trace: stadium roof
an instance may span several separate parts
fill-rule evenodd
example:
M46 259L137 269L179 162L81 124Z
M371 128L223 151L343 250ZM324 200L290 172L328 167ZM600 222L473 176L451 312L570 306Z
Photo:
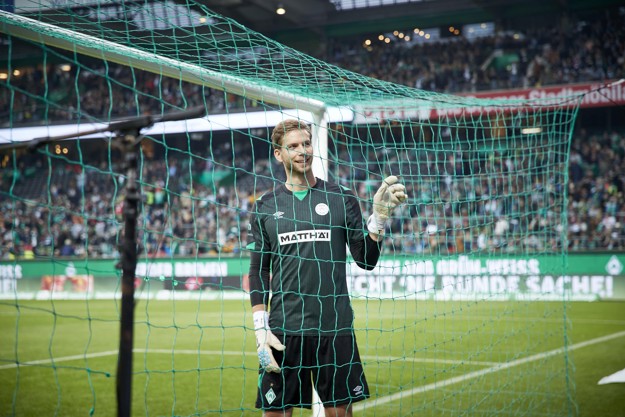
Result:
M607 7L622 5L622 0L425 0L418 1L411 0L198 0L213 10L238 21L248 27L283 42L287 39L308 36L336 37L413 27L428 28L453 24L481 23L487 21L504 22L529 17L544 16L548 19L561 12L578 12L588 10L600 10ZM276 9L279 4L287 10L284 15L276 15ZM361 7L367 4L375 5L370 7ZM351 4L356 7L348 8Z

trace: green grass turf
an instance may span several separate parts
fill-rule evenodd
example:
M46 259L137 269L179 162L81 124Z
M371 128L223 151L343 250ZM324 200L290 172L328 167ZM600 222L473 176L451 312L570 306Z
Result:
M355 299L356 330L373 398L355 406L356 415L371 416L598 416L620 416L625 408L625 384L596 385L599 378L625 368L625 335L568 352L572 363L567 369L565 354L541 355L562 347L566 338L572 344L625 331L625 302L567 303L568 321L564 320L563 302L435 301ZM133 416L224 416L260 415L253 407L257 380L257 361L248 300L158 301L141 300L137 303L133 390ZM117 302L116 301L0 301L0 416L110 416L116 414L115 379L119 331Z

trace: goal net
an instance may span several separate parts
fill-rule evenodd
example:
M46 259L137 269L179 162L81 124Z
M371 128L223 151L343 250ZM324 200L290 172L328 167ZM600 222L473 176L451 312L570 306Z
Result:
M398 175L406 185L409 198L396 212L387 232L379 265L368 273L349 261L347 281L355 314L354 326L372 397L353 406L358 416L569 415L574 408L566 308L570 284L566 277L566 209L569 144L580 97L562 97L529 101L489 101L429 92L365 77L293 50L191 1L68 3L62 8L29 2L0 13L1 38L0 99L2 103L0 213L0 326L3 336L0 357L0 413L8 415L111 415L114 411L114 383L119 323L120 243L123 235L124 157L115 137L100 132L36 147L28 146L34 138L80 134L132 116L157 115L204 105L206 117L179 122L159 123L142 131L138 179L142 196L138 226L140 252L136 280L133 412L152 416L257 415L254 405L259 376L249 299L247 229L256 198L284 180L284 170L271 154L271 128L285 118L298 118L313 125L316 176L347 186L358 196L365 218L370 214L372 197L384 176Z

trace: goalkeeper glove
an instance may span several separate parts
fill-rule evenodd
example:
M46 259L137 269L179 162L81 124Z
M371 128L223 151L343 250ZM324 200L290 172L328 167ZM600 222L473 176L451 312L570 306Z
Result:
M384 231L385 226L393 211L398 205L405 201L407 197L404 184L399 183L399 179L395 176L391 175L385 179L373 198L373 213L367 221L367 228L370 233L379 234Z
M269 328L268 322L269 314L265 311L258 311L253 313L253 317L255 333L257 345L257 349L260 365L265 371L270 372L280 373L281 370L274 357L271 350L272 347L277 350L282 351L286 348L271 331Z

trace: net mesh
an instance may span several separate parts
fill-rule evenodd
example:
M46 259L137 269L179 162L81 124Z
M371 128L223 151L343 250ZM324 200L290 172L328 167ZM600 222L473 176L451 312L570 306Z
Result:
M0 196L3 257L0 322L6 338L0 353L0 410L6 415L107 415L114 412L114 382L119 314L119 245L123 230L124 156L115 139L104 135L53 143L31 151L17 145L23 140L102 125L121 118L204 105L208 123L196 129L194 123L150 129L141 145L139 183L143 197L138 228L141 252L138 266L133 411L148 415L254 415L258 367L248 295L247 225L257 197L285 179L283 167L271 156L270 131L278 120L296 115L328 135L327 172L316 173L355 191L366 219L381 179L391 174L401 177L411 198L394 213L378 268L368 273L348 263L348 283L356 318L354 326L373 398L354 406L359 415L568 415L572 408L566 321L567 283L561 278L566 261L566 192L569 142L578 107L578 97L528 101L489 101L438 94L368 78L334 66L277 43L192 1L106 3L52 8L29 2L14 13L0 12L4 79L0 79L0 100L7 111L0 134L3 143ZM322 120L309 113L318 109L328 110Z

